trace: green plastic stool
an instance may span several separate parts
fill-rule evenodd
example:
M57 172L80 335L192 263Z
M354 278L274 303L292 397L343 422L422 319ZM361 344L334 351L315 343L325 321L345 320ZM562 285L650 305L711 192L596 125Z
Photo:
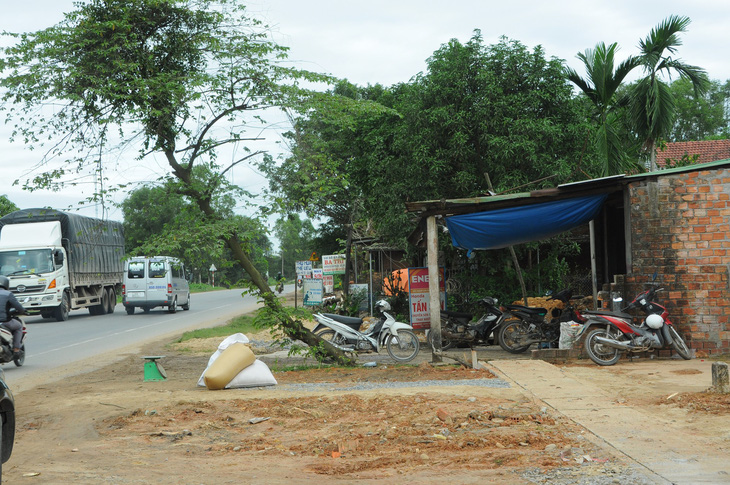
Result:
M162 366L157 360L166 357L164 356L142 356L146 361L144 365L144 381L164 381L167 377L166 372Z

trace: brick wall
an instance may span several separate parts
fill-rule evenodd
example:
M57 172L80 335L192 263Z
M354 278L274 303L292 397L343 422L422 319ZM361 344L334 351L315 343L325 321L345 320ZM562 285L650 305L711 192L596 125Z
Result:
M617 289L629 300L649 282L654 272L658 273L657 280L667 291L658 294L659 302L668 308L673 322L689 345L698 352L711 353L730 353L730 282L728 276L730 265L730 169L716 169L712 170L670 174L631 184L628 188L631 202L631 239L632 267L631 274L617 280Z

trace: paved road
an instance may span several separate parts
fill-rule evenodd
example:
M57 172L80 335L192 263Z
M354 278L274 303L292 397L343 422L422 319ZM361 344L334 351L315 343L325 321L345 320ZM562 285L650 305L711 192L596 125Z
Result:
M259 306L255 297L250 295L243 297L241 289L192 294L190 310L172 314L161 308L154 309L148 313L138 310L132 315L127 315L122 305L118 304L113 315L91 316L87 310L72 311L68 321L45 320L38 316L27 317L26 357L24 366L18 368L12 362L3 366L7 381L13 391L17 392L47 380L52 380L79 372L82 366L90 366L88 359L93 359L95 365L112 361L138 349L144 344L155 339L170 338L190 330L221 325L233 317L253 310Z

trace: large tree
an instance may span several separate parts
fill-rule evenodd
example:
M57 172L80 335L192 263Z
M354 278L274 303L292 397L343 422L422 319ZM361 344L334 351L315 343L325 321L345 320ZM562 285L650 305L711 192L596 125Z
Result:
M620 90L625 77L638 65L638 60L632 56L617 64L615 59L619 44L613 43L607 46L602 42L595 47L577 55L585 67L586 78L581 77L573 68L566 68L566 77L580 89L590 102L593 108L593 120L595 127L590 138L597 150L600 163L600 175L605 176L623 173L630 173L638 169L635 153L627 143L627 138L622 119L630 98Z
M640 52L637 59L645 75L632 88L631 101L632 124L643 142L644 153L648 153L650 170L656 169L656 144L659 139L667 136L674 125L677 111L674 97L667 82L663 80L663 76L677 75L690 81L697 96L703 95L707 88L708 82L706 73L702 68L685 63L680 59L673 57L682 43L679 34L686 32L690 22L689 17L670 16L653 29L646 38L640 41L639 46Z
M674 124L667 137L668 142L696 141L714 137L727 139L730 135L730 121L727 116L725 106L730 100L730 95L727 85L723 85L718 81L711 81L706 92L703 96L696 96L691 80L680 78L670 83L670 90L675 103L676 115Z
M226 189L226 174L238 164L249 162L258 152L249 148L260 132L261 116L269 109L293 106L304 108L303 101L311 99L299 86L300 81L319 82L328 78L287 66L286 49L268 39L266 26L246 16L243 7L233 0L92 0L78 3L60 24L37 32L19 35L15 44L2 50L0 65L3 108L7 121L15 126L13 138L36 148L45 147L43 165L49 167L58 160L62 163L24 183L59 186L67 176L85 170L97 170L105 161L101 155L117 142L138 147L140 158L158 153L169 165L168 178L176 180L178 191L191 199L200 209L205 230L221 239L251 278L252 284L289 338L302 340L311 346L323 345L329 355L342 362L351 362L345 355L304 328L300 321L288 316L252 262L251 248L213 205L214 194ZM224 145L232 148L231 162L223 166L216 155Z

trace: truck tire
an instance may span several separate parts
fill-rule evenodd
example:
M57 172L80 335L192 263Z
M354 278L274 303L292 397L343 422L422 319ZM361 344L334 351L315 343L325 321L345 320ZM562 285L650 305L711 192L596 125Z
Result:
M108 305L106 313L109 314L115 313L114 312L117 302L115 289L111 287L107 289L108 297Z
M67 292L64 292L61 304L53 310L53 317L58 321L67 321L69 316L70 306L70 298Z

